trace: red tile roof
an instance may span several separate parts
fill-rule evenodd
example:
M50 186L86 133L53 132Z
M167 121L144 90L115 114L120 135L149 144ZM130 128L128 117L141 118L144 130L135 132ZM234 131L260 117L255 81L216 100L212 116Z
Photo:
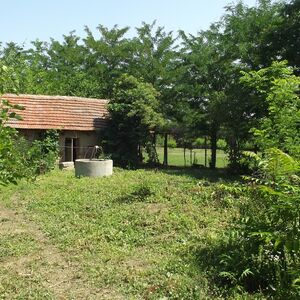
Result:
M10 126L19 129L49 129L68 130L91 131L104 128L108 114L106 106L109 100L87 98L63 96L52 96L30 95L21 95L6 94L0 97L7 100L12 104L18 104L24 107L25 110L16 111L22 117L22 121L16 120L10 120L8 124Z

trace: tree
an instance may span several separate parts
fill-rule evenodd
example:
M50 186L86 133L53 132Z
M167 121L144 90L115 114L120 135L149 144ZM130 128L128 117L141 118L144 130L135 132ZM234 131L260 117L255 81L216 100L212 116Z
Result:
M50 87L52 84L50 81L50 58L47 53L48 49L48 44L41 41L37 40L32 43L33 48L28 49L25 53L26 66L26 84L20 92L26 94L50 94Z
M267 0L260 0L257 7L249 8L241 2L227 7L227 12L220 21L212 25L209 30L201 32L196 36L181 34L183 41L182 62L185 69L180 82L184 96L194 109L198 111L198 118L203 121L198 123L200 128L210 136L212 149L211 166L215 168L216 154L216 143L220 130L227 141L230 167L238 170L241 156L242 145L250 136L249 131L267 111L267 105L265 101L259 101L248 88L240 83L241 71L248 71L259 67L264 62L262 44L268 32L273 29L282 20L278 15L281 4L273 4Z
M88 51L85 46L84 46L79 43L80 39L73 31L68 35L64 35L64 39L62 43L52 39L47 51L47 55L49 58L49 68L47 71L47 82L45 82L47 90L47 94L53 94L88 97L91 96L97 96L99 93L99 88L96 83L96 79L91 77L87 74L86 65Z
M151 142L151 135L150 131L153 130L163 122L161 114L158 113L159 107L159 103L157 99L158 93L151 84L138 81L136 78L130 75L124 74L117 82L114 88L112 96L108 106L110 117L109 123L106 132L105 150L112 154L114 160L122 166L135 167L143 161L142 151L142 147L145 147L148 142Z
M300 51L299 47L300 41L300 0L294 0L287 3L283 3L280 7L278 11L278 21L272 30L268 30L261 45L262 50L264 59L266 59L269 64L273 60L287 60L289 65L295 68L296 74L300 75Z
M156 128L157 132L164 133L165 137L164 164L167 164L167 143L168 133L176 128L179 120L179 116L182 102L177 96L175 85L176 71L177 64L175 39L172 32L165 32L164 27L156 26L156 20L152 24L142 23L142 26L136 28L137 32L137 37L133 38L132 42L133 48L133 55L129 70L130 74L148 83L152 84L155 89L159 92L158 96L158 100L160 104L160 110L165 120L164 126L160 128ZM155 132L153 142L155 144Z
M233 61L242 63L250 69L257 69L270 64L270 53L266 53L264 46L266 42L266 37L272 32L276 31L277 26L281 23L282 19L279 12L282 7L281 3L268 0L259 0L257 6L249 7L240 1L236 4L231 4L226 7L226 12L219 23L223 32L222 33L222 38L224 46L224 56Z
M243 72L242 83L251 88L261 99L265 98L268 108L267 113L253 130L256 140L260 147L260 154L246 153L250 161L254 172L253 177L245 177L249 184L243 188L243 195L247 200L240 206L239 217L235 220L225 236L225 252L222 256L221 269L217 273L226 278L227 282L236 288L237 286L253 293L262 292L268 297L282 299L299 299L299 270L300 238L299 229L300 215L300 180L299 176L300 140L299 132L300 116L300 104L299 93L300 79L293 74L293 69L285 62L275 62L269 67L255 71Z
M128 68L133 54L131 41L123 36L129 31L129 27L119 28L116 24L112 29L99 25L97 28L100 35L100 39L96 39L90 29L86 27L87 36L83 39L87 52L85 58L84 68L87 76L93 79L94 84L97 88L97 97L103 97L109 99L111 99L114 87L121 75L128 72Z
M258 128L252 129L261 150L265 150L269 148L277 148L299 159L300 157L300 138L299 134L300 126L300 101L299 96L300 78L293 74L293 69L288 67L286 61L281 62L274 62L270 67L262 69L258 71L253 71L243 74L242 82L254 89L258 91L261 96L264 97L268 105L268 114L260 120Z
M189 105L196 113L194 113L194 118L190 119L191 124L190 129L198 127L198 133L210 137L211 150L211 159L210 164L211 168L216 168L216 162L217 140L219 131L226 113L224 107L224 103L227 99L226 91L231 82L232 70L231 63L223 59L223 50L224 46L220 41L219 25L215 24L209 30L201 32L196 36L188 36L181 32L181 36L183 40L183 46L181 54L182 66L182 73L179 82L180 92L182 96Z

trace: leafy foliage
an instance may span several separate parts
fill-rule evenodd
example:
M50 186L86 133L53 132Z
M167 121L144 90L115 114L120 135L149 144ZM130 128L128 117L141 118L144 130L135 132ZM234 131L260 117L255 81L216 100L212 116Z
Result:
M135 167L143 160L141 151L151 139L150 131L156 127L161 125L163 121L160 113L158 113L159 105L157 98L158 94L151 84L140 82L132 76L128 75L123 75L117 83L114 89L113 95L108 107L111 119L106 132L107 135L105 147L109 153L113 153L113 159L118 163L123 166ZM146 149L150 151L147 146Z
M22 178L33 179L38 175L52 169L57 158L58 152L58 134L55 132L47 132L41 141L35 141L31 144L20 137L15 129L8 126L8 121L12 119L21 119L17 112L25 108L18 105L12 105L8 100L0 99L0 181L1 184L15 183ZM13 75L13 69L2 66L0 70L0 94L17 85L16 84Z
M41 136L39 140L34 141L30 145L24 138L19 138L18 142L20 146L17 146L23 154L23 162L24 172L27 173L26 177L31 179L35 179L37 175L43 174L53 169L57 160L58 156L58 140L59 136L57 131L53 130L48 130Z
M226 236L226 254L221 256L220 265L221 272L220 276L226 279L226 283L235 287L239 287L249 292L261 291L279 298L296 299L300 292L295 283L298 282L300 262L299 258L300 252L300 233L299 229L300 215L300 191L299 164L286 154L277 149L269 149L263 158L251 154L258 168L255 177L246 178L251 185L246 191L249 198L240 205L240 215Z
M299 133L300 125L300 101L298 93L300 85L300 78L294 75L292 69L288 67L286 62L274 62L270 67L262 69L258 71L252 71L248 73L244 73L243 82L258 91L258 95L261 99L265 98L268 105L268 114L260 120L258 128L253 129L256 140L261 149L267 149L272 147L276 147L287 152L293 156L300 158L300 138Z
M17 131L7 125L8 119L20 119L19 115L15 111L23 108L19 106L10 104L6 99L0 99L0 183L5 184L11 182L15 182L18 178L22 177L21 173L22 175L20 164L20 158L17 154L14 141L17 135ZM4 93L8 89L15 87L15 79L12 73L12 69L2 65L0 67L0 95Z
M14 118L20 118L16 113L11 111L13 109L15 110L21 108L15 105L11 105L7 100L1 99L0 102L0 157L0 183L5 184L10 182L14 182L22 176L22 168L18 151L16 149L16 145L15 140L17 137L17 133L14 129L7 126L6 124L9 119Z

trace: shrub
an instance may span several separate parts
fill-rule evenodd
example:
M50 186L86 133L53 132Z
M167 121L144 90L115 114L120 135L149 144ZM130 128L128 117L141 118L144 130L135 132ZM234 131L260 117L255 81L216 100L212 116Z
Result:
M45 132L45 133L40 140L36 140L31 144L25 141L21 138L23 145L23 152L25 148L24 162L23 160L24 167L27 169L27 178L34 179L38 175L43 174L48 171L54 168L56 161L58 157L58 134L55 130L50 130Z
M177 143L175 139L171 136L168 137L167 146L170 148L175 148L177 147Z
M0 141L1 139L0 148L0 184L16 183L20 178L34 179L40 174L52 169L57 158L58 152L58 134L54 131L47 131L40 141L35 141L31 144L30 144L22 138L18 136L17 131L13 128L7 126L7 121L12 118L20 119L20 118L15 111L22 108L17 105L12 105L6 100L1 100L0 105Z
M300 232L299 228L300 220L300 192L299 163L289 156L281 151L273 148L266 151L262 158L255 154L251 154L255 168L255 176L246 178L250 185L247 191L248 200L240 205L240 216L236 221L225 237L226 250L219 261L221 270L219 274L227 284L251 292L262 291L279 299L295 299L300 296L299 284L300 280Z
M227 148L227 144L225 140L223 139L218 139L217 144L217 149L225 150Z
M178 145L176 140L173 136L169 135L168 134L168 139L167 144L169 148L176 148ZM156 145L162 147L164 146L164 135L157 135L156 138Z
M205 142L204 138L198 137L200 138L197 138L193 141L192 146L195 148L203 148L205 144Z
M0 153L0 183L5 184L12 182L15 183L18 179L22 177L21 157L14 139L18 138L16 130L8 126L7 125L8 120L13 118L18 119L20 118L13 110L21 109L21 107L15 105L11 105L7 100L0 99Z

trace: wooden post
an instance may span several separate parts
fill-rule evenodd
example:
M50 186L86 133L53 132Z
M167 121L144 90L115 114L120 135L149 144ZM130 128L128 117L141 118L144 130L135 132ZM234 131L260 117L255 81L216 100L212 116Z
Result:
M168 139L168 133L165 133L164 136L164 156L163 165L167 166L168 164L168 143L167 145Z

